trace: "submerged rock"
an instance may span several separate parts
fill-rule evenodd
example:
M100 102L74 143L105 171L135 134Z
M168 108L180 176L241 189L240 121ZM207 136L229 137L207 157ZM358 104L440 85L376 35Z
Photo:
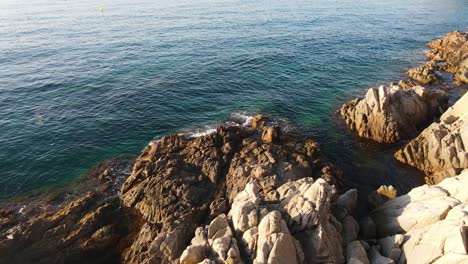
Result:
M429 177L426 179L428 183L435 184L448 177L455 175L465 168L468 168L468 94L466 94L460 99L442 115L439 123L433 123L427 128L417 137L411 141L401 149L395 153L395 157L401 162L406 163L419 169L425 172Z
M381 85L378 89L370 88L364 98L355 99L344 104L340 110L341 115L350 129L358 133L359 136L377 141L377 142L394 143L404 139L408 139L421 129L433 121L434 118L440 116L448 106L448 96L444 91L430 90L420 86L413 87L410 89L404 90L397 86L385 87Z

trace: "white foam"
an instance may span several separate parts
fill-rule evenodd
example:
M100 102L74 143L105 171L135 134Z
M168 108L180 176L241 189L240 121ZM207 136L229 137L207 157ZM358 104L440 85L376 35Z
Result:
M233 119L237 119L241 121L242 121L241 126L244 127L250 126L252 122L254 116L252 115L250 115L245 112L235 112L231 114L231 116Z
M189 134L190 137L195 138L205 136L212 134L216 132L216 129L214 128L209 128L205 130L196 131L192 133Z

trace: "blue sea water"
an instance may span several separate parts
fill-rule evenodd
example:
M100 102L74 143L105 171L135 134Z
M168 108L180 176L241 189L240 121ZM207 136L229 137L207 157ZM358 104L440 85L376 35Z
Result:
M208 0L179 1L141 0L128 1L118 0L1 0L0 5L0 197L4 198L44 187L67 183L83 175L93 164L111 157L137 155L150 139L166 134L197 128L201 129L238 114L268 113L277 118L285 118L318 140L327 156L345 171L350 184L369 190L381 184L392 183L404 191L420 182L392 159L391 149L353 138L336 118L335 111L345 100L363 94L368 87L401 79L405 69L423 62L424 43L453 30L466 30L468 23L468 0L290 0L286 1Z

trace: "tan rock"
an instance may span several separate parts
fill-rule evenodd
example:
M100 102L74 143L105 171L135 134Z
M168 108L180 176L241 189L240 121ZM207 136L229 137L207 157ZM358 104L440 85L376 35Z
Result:
M440 68L444 71L454 74L455 84L468 83L468 78L467 80L468 72L467 62L468 56L468 33L458 31L448 32L447 35L439 39L429 42L428 45L432 50L427 55L428 58L441 64Z
M448 96L445 92L426 89L420 86L415 86L410 89L404 90L397 86L388 87L380 86L378 89L370 88L364 98L359 98L345 103L340 110L341 115L350 129L358 133L359 136L377 141L377 142L394 143L404 139L408 139L425 126L432 122L433 118L439 116L448 107Z
M434 61L430 61L424 65L413 68L407 71L406 74L420 84L424 85L427 84L431 84L435 83L438 79L435 73L436 69L436 64Z
M296 250L294 244L294 239L290 234L286 224L278 211L272 211L263 218L258 227L258 238L256 258L255 257L254 263L258 264L269 263L297 263L296 254Z
M434 123L424 130L421 134L395 153L395 157L401 162L406 163L423 171L429 175L427 182L431 184L436 184L445 178L456 175L463 169L468 167L468 149L464 146L468 146L468 94L465 94L457 103L443 114L439 123Z
M267 127L263 128L262 135L262 139L263 143L271 144L278 143L280 139L281 133L281 128L278 126L274 126L270 127Z
M262 129L266 124L269 120L270 119L260 114L258 114L252 118L251 127L253 128Z

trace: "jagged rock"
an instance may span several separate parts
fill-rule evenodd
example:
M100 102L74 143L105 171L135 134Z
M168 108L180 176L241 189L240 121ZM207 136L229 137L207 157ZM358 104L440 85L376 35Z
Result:
M416 67L411 69L406 72L407 75L418 82L418 83L423 85L435 83L438 79L435 73L436 69L436 62L432 61L429 62L425 64L426 65Z
M356 240L348 244L346 249L347 263L350 264L369 264L369 260L365 250L361 242Z
M26 209L27 219L18 216L19 206L13 208L5 207L0 212L0 255L11 262L28 263L34 261L50 263L72 263L79 259L89 263L103 263L114 262L151 264L166 263L227 263L278 262L289 261L323 263L329 262L344 263L341 235L337 230L341 224L331 214L330 210L332 197L337 197L337 188L329 184L338 184L341 175L337 169L323 160L316 142L293 133L282 134L280 142L273 133L272 144L263 142L258 130L241 126L219 127L211 134L198 137L183 135L171 135L150 143L136 160L131 175L126 174L117 181L113 180L115 174L111 168L97 176L89 186L92 190L89 195L78 194L72 203L68 202L48 212L41 209ZM276 232L265 233L261 222L265 217L290 221L291 225ZM305 186L289 198L298 202L296 209L278 190L284 183ZM53 204L62 203L67 193L51 199ZM302 250L302 242L307 248L307 253Z
M229 216L232 222L235 231L243 233L249 229L257 226L259 221L258 209L259 209L260 198L258 192L258 186L255 182L251 182L245 186L245 189L236 196L232 204Z
M117 184L116 179L125 173L118 171L118 166L129 167L127 161L109 160L97 165L92 171L85 176L82 183L86 192L77 194L68 189L52 197L38 195L32 197L28 208L24 207L20 209L2 211L11 221L0 230L0 263L76 263L78 258L81 262L92 263L118 262L120 252L116 247L120 239L127 234L125 228L119 220L125 217L120 206L120 199L115 195L113 186Z
M202 262L213 261L216 263L242 263L239 250L236 239L234 237L225 214L221 214L212 221L209 226L204 228L200 227L196 229L195 236L192 240L191 245L184 250L180 258L180 264L189 264Z
M432 50L426 54L428 58L436 62L443 63L439 68L450 73L454 74L455 84L468 83L468 33L458 31L448 32L447 35L439 39L429 42L428 45Z
M400 80L397 85L403 89L405 90L410 89L413 87L419 85L416 82L410 79L406 79L408 80ZM393 86L393 84L389 85L392 86Z
M252 118L251 125L251 127L254 128L261 129L266 126L267 122L270 121L269 118L264 116L260 114L257 115Z
M323 178L332 185L340 187L341 174L332 166L321 159L317 143L309 139L304 140L284 134L282 139L281 144L264 144L252 137L243 139L242 144L232 157L226 177L226 190L228 203L231 203L238 192L242 191L247 183L253 180L258 181L259 190L260 194L275 199L273 191L287 181L293 181L304 177Z
M298 263L294 239L291 235L281 215L278 211L272 211L263 218L258 227L258 237L256 257L253 263L257 264L270 263L291 263L293 264Z
M454 106L449 109L442 115L440 123L433 123L418 136L401 149L395 153L395 157L401 162L406 163L423 171L430 176L426 179L428 183L435 184L446 178L457 174L463 169L468 167L468 150L466 146L468 146L468 94L465 94L462 98L458 100Z
M305 178L294 182L286 183L277 190L279 197L280 205L279 209L286 217L286 221L291 229L294 236L301 244L304 254L306 260L313 260L318 263L343 263L344 261L341 236L333 222L331 212L331 201L333 193L332 189L322 178L314 182L309 178Z
M382 185L376 190L372 192L368 195L368 204L369 208L373 209L381 205L387 201L393 199L397 196L397 191L394 187L390 185L391 186Z
M442 91L430 90L420 86L413 87L410 89L404 90L397 86L385 87L381 85L378 89L370 88L364 98L358 98L345 103L340 110L341 115L350 129L358 133L359 136L377 141L377 142L394 143L409 138L422 128L432 122L433 118L439 116L448 106L448 94Z
M274 126L272 127L267 127L263 128L262 137L263 144L264 143L270 144L277 143L280 141L281 132L281 128L278 126Z

